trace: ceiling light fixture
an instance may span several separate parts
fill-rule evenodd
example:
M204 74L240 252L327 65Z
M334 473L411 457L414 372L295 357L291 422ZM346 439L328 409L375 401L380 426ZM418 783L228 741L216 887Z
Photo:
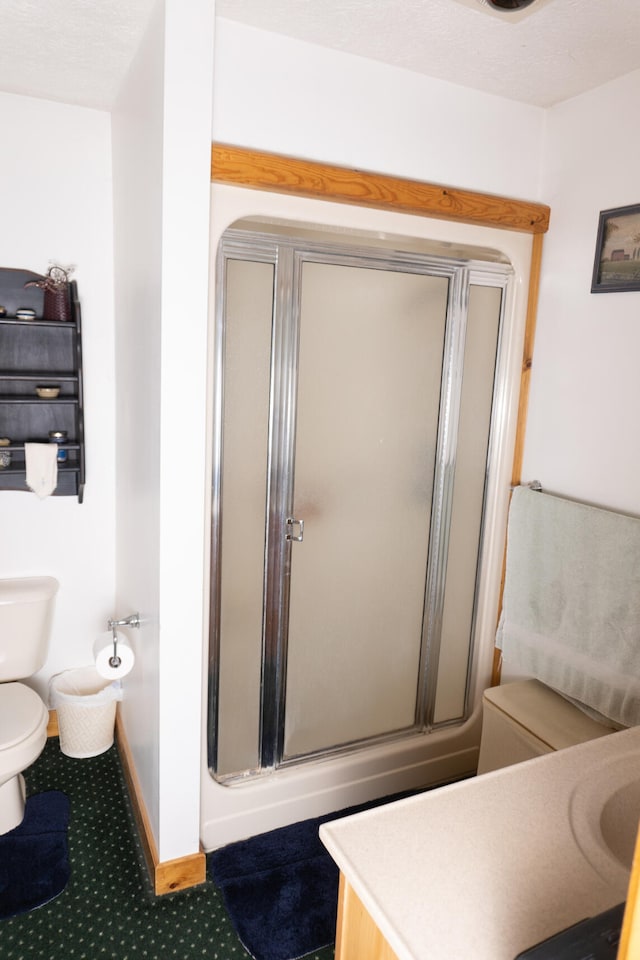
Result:
M542 10L547 4L551 4L555 0L453 0L453 2L479 12L484 12L490 16L500 20L504 23L517 24L526 19L532 14Z
M535 0L487 0L488 5L498 10L506 12L511 11L517 11L522 10L530 5Z

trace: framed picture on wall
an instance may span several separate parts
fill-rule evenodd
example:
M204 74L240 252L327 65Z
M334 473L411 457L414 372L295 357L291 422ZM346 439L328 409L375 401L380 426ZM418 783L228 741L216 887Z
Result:
M591 290L592 293L640 291L640 204L600 211Z

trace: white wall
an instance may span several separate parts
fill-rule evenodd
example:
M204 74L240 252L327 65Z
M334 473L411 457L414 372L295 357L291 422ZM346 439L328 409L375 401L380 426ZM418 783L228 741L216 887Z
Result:
M144 623L139 631L128 631L136 656L136 667L124 683L125 696L121 709L150 819L157 839L159 819L159 666L160 406L161 382L162 165L163 57L164 31L162 9L158 6L113 112L115 303L117 391L116 398L117 469L116 482L117 510L117 616L121 618L138 611Z
M205 579L206 504L210 489L205 472L207 353L209 272L209 210L211 146L211 113L214 41L214 0L166 0L163 200L161 476L160 596L161 600L160 717L161 771L161 860L171 859L199 849L199 821L201 674L205 604L208 600L208 584Z
M204 598L206 351L207 332L209 193L213 35L213 3L198 0L185 7L177 0L163 0L157 7L114 111L114 162L118 399L118 489L117 606L121 617L139 609L143 623L140 631L130 631L137 655L136 668L125 682L123 718L162 862L199 851L200 701Z
M3 549L0 553L0 577L47 574L55 576L61 583L54 620L49 658L33 685L45 696L49 677L62 669L91 663L94 636L106 629L106 621L113 611L115 564L115 512L114 361L110 114L16 95L0 94L0 126L4 142L0 155L0 209L3 215L0 236L0 265L46 272L49 260L75 264L83 321L84 387L87 481L83 505L71 497L53 497L40 501L34 493L3 492L0 501Z
M552 208L550 229L545 243L523 474L525 480L538 479L546 490L640 516L640 451L637 418L640 407L640 377L637 370L640 353L640 293L590 294L599 211L640 202L637 159L640 155L640 131L632 119L640 93L640 70L548 110L546 144L543 162L542 195Z
M216 34L214 104L214 139L222 142L373 171L526 199L538 199L544 111L361 58L218 19Z

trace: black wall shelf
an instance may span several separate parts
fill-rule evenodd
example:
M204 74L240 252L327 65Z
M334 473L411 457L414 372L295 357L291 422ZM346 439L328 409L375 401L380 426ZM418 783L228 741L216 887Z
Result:
M44 291L37 287L24 287L27 282L44 279L39 274L23 270L0 268L0 304L7 313L0 316L0 438L8 438L11 443L0 448L10 454L10 463L0 468L0 490L27 490L24 444L30 442L49 442L50 431L66 431L69 441L59 446L66 454L66 461L58 461L58 480L54 496L77 496L79 503L83 500L85 472L81 316L76 281L69 282L71 316L68 321L43 319ZM60 389L56 398L42 398L37 395L36 386L52 386ZM19 319L14 315L19 308L29 308L35 311L35 319Z

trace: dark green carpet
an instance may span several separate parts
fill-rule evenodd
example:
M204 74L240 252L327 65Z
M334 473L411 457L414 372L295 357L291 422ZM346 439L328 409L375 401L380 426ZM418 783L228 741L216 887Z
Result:
M29 913L0 922L0 957L4 960L169 960L196 960L244 960L249 956L236 936L217 888L210 882L191 890L158 898L153 897L127 798L121 769L115 747L101 756L78 761L61 755L57 739L50 739L40 759L25 773L29 795L48 790L62 790L70 799L69 850L72 878L59 898ZM309 954L309 960L333 960L333 947Z

